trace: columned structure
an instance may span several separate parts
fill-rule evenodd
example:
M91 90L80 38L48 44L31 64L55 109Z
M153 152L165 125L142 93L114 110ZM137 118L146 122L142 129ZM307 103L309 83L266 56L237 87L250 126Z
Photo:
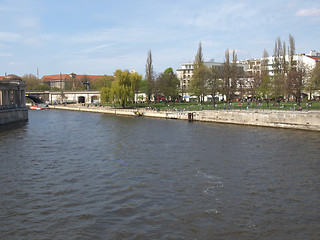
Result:
M27 109L25 103L25 84L23 80L19 77L15 75L8 75L3 78L0 82L0 113L1 117L0 124L13 122L25 120L26 122L28 119L28 114Z

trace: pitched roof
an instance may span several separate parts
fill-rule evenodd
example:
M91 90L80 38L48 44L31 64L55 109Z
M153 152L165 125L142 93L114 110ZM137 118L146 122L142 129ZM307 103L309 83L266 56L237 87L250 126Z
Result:
M55 81L60 80L60 74L55 74L57 75L44 75L41 80L44 82ZM71 80L71 77L67 74L61 74L61 79L64 80Z
M75 76L78 79L85 77L89 78L92 81L96 80L95 79L103 77L105 75L78 75L74 73L70 73L72 74L61 74L61 79L64 81L72 80L73 77L71 76ZM45 75L42 77L42 81L44 82L55 81L59 81L60 79L60 74L55 74L57 75Z
M320 57L318 57L308 56L313 59L317 62L319 62L320 61Z
M76 77L80 79L84 77L86 77L92 80L93 81L97 79L98 78L100 78L104 76L105 75L76 75Z
M13 74L11 74L4 76L0 76L0 81L5 80L6 81L10 80L8 81L12 80L12 75L16 80L16 78L20 78L20 79L22 78L18 76ZM9 79L10 77L11 75L11 79Z

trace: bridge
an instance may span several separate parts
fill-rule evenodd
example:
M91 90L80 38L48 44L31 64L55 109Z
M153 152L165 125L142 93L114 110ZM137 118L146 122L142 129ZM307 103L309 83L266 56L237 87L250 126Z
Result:
M0 83L0 124L4 124L9 123L21 121L28 121L28 112L25 103L25 83L21 79L21 78L15 75L9 75L4 77L4 78Z
M45 91L28 91L25 95L26 97L31 99L32 100L36 103L47 103L51 104L58 103L66 103L70 102L75 103L89 103L100 102L100 92L98 91L61 91L57 92Z

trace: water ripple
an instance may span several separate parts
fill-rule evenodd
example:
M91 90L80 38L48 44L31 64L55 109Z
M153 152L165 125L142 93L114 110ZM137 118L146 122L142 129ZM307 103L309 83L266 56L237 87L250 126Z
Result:
M0 133L0 179L1 183L0 194L0 239L318 239L319 211L319 134L310 132L200 123L142 118L119 117L108 115L50 110L45 112L31 111L28 126Z

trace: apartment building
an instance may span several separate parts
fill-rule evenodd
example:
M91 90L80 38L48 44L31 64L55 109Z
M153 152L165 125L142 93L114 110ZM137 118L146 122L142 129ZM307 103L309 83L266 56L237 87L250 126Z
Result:
M272 55L271 57L254 59L244 60L237 61L237 67L242 69L241 70L245 73L242 79L243 88L250 88L252 82L255 76L259 76L263 69L267 70L269 75L272 76L274 75L274 63L275 59ZM181 68L177 69L177 76L180 81L181 94L183 98L191 98L190 94L188 91L190 88L193 75L194 67L192 62L190 62L181 64ZM293 56L293 63L296 67L304 69L307 72L309 72L315 67L317 62L320 62L320 53L315 51L316 50L312 50L307 54L297 54ZM221 70L223 69L223 63L208 61L210 62L204 62L205 65L210 68L215 67ZM290 60L290 56L286 54L285 59L286 65L289 69ZM308 81L308 74L306 74L303 80L304 82Z
M187 91L190 89L193 76L194 67L193 63L189 62L187 63L183 63L180 68L176 70L178 79L180 80L180 88L181 94L184 99L188 101L189 98L191 97L189 92ZM217 70L222 72L224 63L209 61L203 63L209 68L216 68ZM237 61L237 66L241 71L246 72L247 70L247 66L246 62ZM213 98L211 97L213 96L209 95L204 98L206 99ZM221 95L215 96L220 99L224 96Z
M263 58L256 59L244 60L244 63L247 64L247 76L250 77L261 74L261 71L265 66L268 71L269 75L272 76L274 75L274 67L275 57L271 56L265 59ZM306 71L311 71L315 66L318 61L320 61L320 53L317 52L313 50L308 54L297 54L293 56L293 65L299 68L303 68ZM286 54L285 59L286 65L288 68L290 61L290 56Z
M73 85L78 84L74 81L77 79L81 81L82 80L90 81L94 81L95 79L103 77L105 75L78 75L74 73L70 73L72 74L62 74L48 75L44 75L41 80L43 83L48 84L51 88L54 87L61 89L65 89L67 83L71 83L71 84L74 88L75 86Z

